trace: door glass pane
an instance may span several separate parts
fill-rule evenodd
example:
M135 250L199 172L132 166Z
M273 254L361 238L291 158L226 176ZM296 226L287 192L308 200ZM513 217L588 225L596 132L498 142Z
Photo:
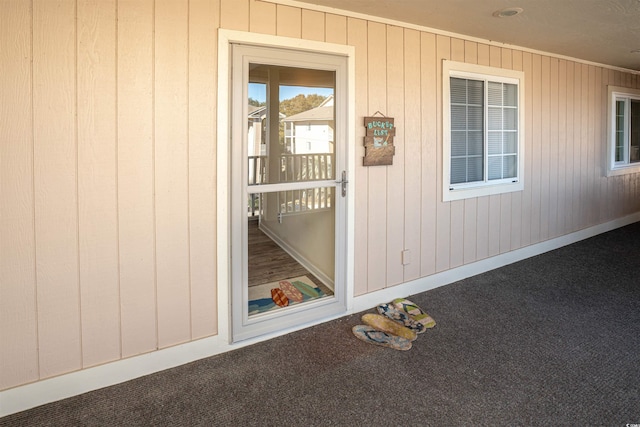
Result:
M249 100L247 165L249 185L271 184L302 181L333 180L335 176L335 142L334 138L335 124L335 109L334 105L335 85L335 71L328 71L259 64L249 64Z
M334 295L335 247L335 187L323 187L300 190L286 190L255 194L260 206L259 217L248 222L248 315L253 316L296 306L310 302L317 302Z
M248 315L254 316L321 300L334 296L335 270L335 186L291 188L291 184L329 180L335 181L335 72L251 63L249 67L248 98L249 110L247 133L248 210L249 214L247 240ZM266 191L255 191L260 184L278 185Z

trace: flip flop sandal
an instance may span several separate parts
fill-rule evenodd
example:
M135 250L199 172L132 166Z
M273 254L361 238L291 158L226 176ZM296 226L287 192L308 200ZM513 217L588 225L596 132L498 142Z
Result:
M406 327L418 334L425 332L426 328L422 323L416 321L403 311L401 311L396 308L391 304L380 304L377 308L378 313L387 317L391 319L402 323Z
M423 324L427 328L433 328L436 324L435 320L421 309L418 305L406 299L400 298L392 300L392 303L398 310L407 313L412 318L416 321Z
M289 301L284 292L279 288L273 288L275 289L271 289L271 294L273 302L277 305L281 307L285 307L289 305Z
M406 339L413 342L417 337L416 332L404 326L400 323L379 314L375 314L367 313L362 316L363 323L376 329L383 332Z
M377 330L370 326L364 325L357 325L352 328L353 333L358 339L372 344L404 351L411 349L412 345L410 341L406 339L397 336L391 335L385 332Z
M298 302L302 302L304 298L303 294L294 286L288 281L284 280L279 282L280 290L281 288L285 295L290 301Z

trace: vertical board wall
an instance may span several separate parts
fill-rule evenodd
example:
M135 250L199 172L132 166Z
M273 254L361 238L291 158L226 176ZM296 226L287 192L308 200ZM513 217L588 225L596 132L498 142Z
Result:
M0 184L0 390L216 334L217 330L216 247L216 153L217 28L225 28L355 46L356 105L355 236L355 293L361 295L547 240L639 211L638 175L605 177L607 84L640 88L637 76L598 66L360 19L250 0L4 0L0 7ZM442 60L446 59L525 71L525 189L521 192L442 203ZM398 128L394 166L362 167L364 127L360 120L379 111L394 118ZM411 252L411 263L402 265L401 251Z
M215 229L216 204L215 185L217 34L220 6L216 0L8 0L0 3L1 48L0 107L0 200L0 390L216 334L217 328Z

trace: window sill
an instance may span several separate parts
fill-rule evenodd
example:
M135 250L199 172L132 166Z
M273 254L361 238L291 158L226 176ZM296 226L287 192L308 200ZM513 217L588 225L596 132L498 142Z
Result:
M452 201L494 195L520 191L524 190L524 184L522 180L514 183L506 183L490 185L483 185L471 187L465 187L454 189L445 188L443 192L443 202Z
M609 168L608 167L606 177L625 175L629 174L640 173L640 163L634 163L636 164L614 167L616 168Z

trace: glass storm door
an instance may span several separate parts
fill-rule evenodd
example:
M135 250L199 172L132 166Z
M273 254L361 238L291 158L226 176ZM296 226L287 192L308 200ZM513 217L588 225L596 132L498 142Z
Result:
M237 341L333 316L346 310L345 296L346 196L346 124L343 119L346 106L346 57L258 46L233 45L232 49L231 234L231 255L232 338Z

